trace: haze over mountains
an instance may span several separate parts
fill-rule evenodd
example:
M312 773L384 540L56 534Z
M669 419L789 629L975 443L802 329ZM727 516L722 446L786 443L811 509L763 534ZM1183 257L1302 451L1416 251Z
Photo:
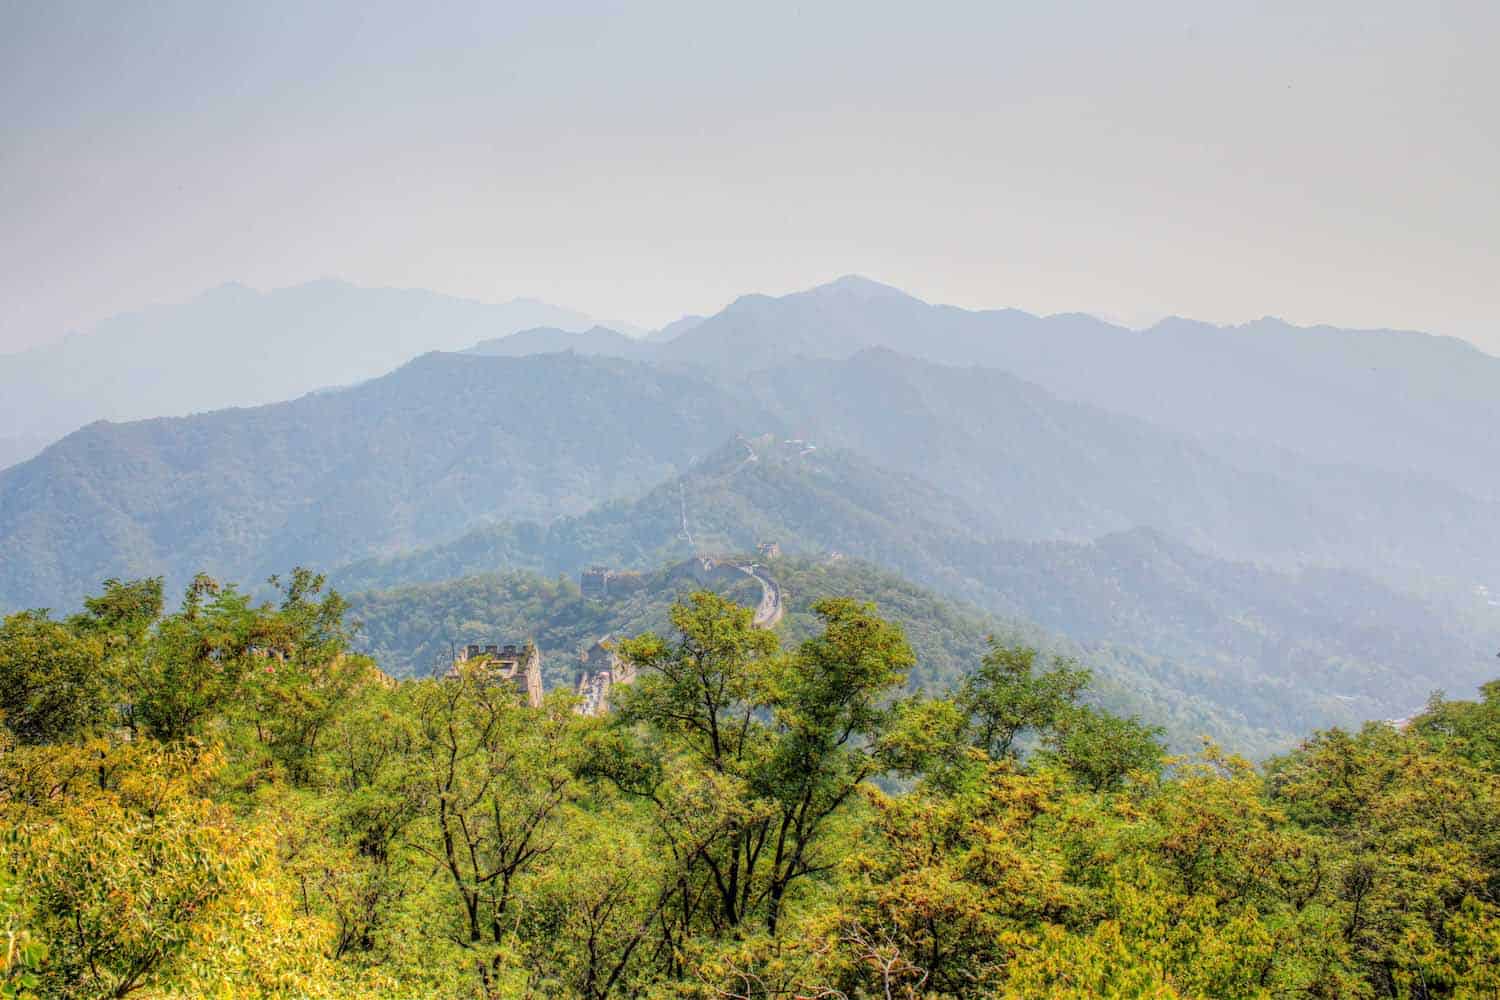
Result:
M583 314L528 299L492 305L418 290L361 288L338 281L325 280L263 293L234 283L215 288L183 304L155 306L105 321L92 330L24 353L0 357L0 468L30 456L64 434L99 419L132 420L267 403L379 376L427 350L460 350L478 341L541 325L581 330L594 324Z
M1365 465L1408 476L1436 478L1489 497L1500 495L1500 467L1477 459L1500 420L1500 360L1460 340L1404 331L1297 327L1270 317L1229 328L1172 317L1145 331L1130 330L1080 313L1041 317L1013 309L976 311L927 303L889 286L851 275L812 290L778 298L747 294L711 318L694 320L654 351L658 361L733 373L757 370L797 359L838 359L874 346L945 365L977 365L1007 372L1068 399L1147 419L1168 428L1217 441L1291 451L1321 463ZM581 342L554 335L536 348L644 356L640 345L626 340Z
M0 541L7 555L0 604L67 607L105 576L165 575L174 590L200 568L228 579L258 580L292 562L332 566L360 556L448 537L479 520L501 517L544 519L585 510L601 498L640 493L745 425L765 424L765 414L699 380L613 361L555 355L521 359L492 359L433 353L359 386L267 406L118 424L97 423L69 436L37 458L0 473Z
M1500 621L1476 590L1500 562L1500 481L1486 444L1500 398L1500 361L1460 342L1410 333L1301 329L1270 320L1227 329L1173 320L1139 333L1089 318L937 307L865 278L846 278L793 296L744 296L713 317L690 317L641 339L535 302L490 306L416 292L372 291L326 282L265 294L233 287L115 321L47 351L0 360L0 381L23 429L59 425L63 413L172 414L279 390L292 401L83 428L0 475L0 606L72 608L104 578L161 575L177 590L198 570L251 583L301 562L332 570L346 588L389 587L508 570L570 573L595 561L647 571L701 552L747 550L768 536L806 559L845 552L996 615L1099 646L1123 683L1181 708L1173 689L1202 700L1188 715L1270 742L1324 721L1409 712L1434 685L1464 690L1482 677Z

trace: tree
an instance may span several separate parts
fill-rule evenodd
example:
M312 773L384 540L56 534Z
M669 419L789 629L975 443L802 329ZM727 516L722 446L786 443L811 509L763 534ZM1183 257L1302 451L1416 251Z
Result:
M486 997L499 992L512 930L510 919L517 881L557 845L564 806L573 794L575 760L570 733L578 721L567 703L554 699L538 711L523 707L512 684L494 681L481 664L468 666L452 678L417 682L410 693L416 729L413 753L425 822L408 840L446 883L452 903L447 933L450 942L469 952Z
M1089 706L1075 705L1060 711L1042 738L1043 749L1037 755L1040 761L1059 765L1089 789L1096 792L1120 790L1131 773L1158 774L1162 767L1166 753L1160 741L1163 730L1159 727L1148 726L1133 718L1124 718Z
M874 751L889 716L887 702L914 659L899 628L878 618L870 606L847 600L827 600L814 606L824 630L786 656L772 633L753 628L750 610L703 591L673 609L672 620L680 636L674 645L650 635L621 644L620 653L644 674L624 700L619 726L644 726L655 742L647 768L613 770L622 787L653 802L660 828L678 865L684 934L690 926L696 871L714 902L708 921L717 934L738 927L758 914L769 934L775 935L788 891L801 878L830 869L834 859L819 855L818 846L831 819L851 804L855 790L884 767Z
M1436 749L1455 754L1477 767L1500 773L1500 681L1493 681L1481 687L1481 701L1448 701L1435 694L1424 712L1411 721L1410 732L1420 737Z
M206 963L214 964L212 982L256 983L273 971L297 980L295 969L317 966L317 927L286 927L285 905L264 839L202 794L219 758L190 746L162 747L146 740L116 745L98 741L82 746L19 748L0 757L0 817L17 834L5 853L6 870L29 902L32 931L48 950L37 971L40 994L48 996L119 998L146 990L170 994L172 984L195 981ZM257 939L282 929L280 950L255 955ZM251 920L240 920L242 906L255 910Z
M1301 827L1316 833L1328 846L1329 905L1364 977L1383 996L1450 997L1462 984L1448 963L1453 923L1468 905L1479 907L1468 926L1481 927L1499 913L1494 902L1500 886L1500 834L1494 826L1500 811L1500 775L1477 768L1453 752L1435 752L1424 738L1372 722L1355 734L1336 729L1313 735L1294 752L1270 765L1269 786L1273 799Z
M1058 657L1046 672L1036 673L1038 650L1024 646L1005 646L992 641L990 649L976 670L961 683L955 699L959 709L970 719L970 741L996 760L1016 757L1019 753L1018 739L1029 732L1034 733L1050 728L1068 708L1074 705L1090 680L1090 673L1069 660Z
M877 617L872 606L846 599L819 601L813 608L823 624L823 633L803 643L792 657L775 663L769 702L777 738L772 755L752 786L777 804L768 877L766 913L767 932L775 935L786 891L796 879L832 867L833 857L817 857L813 852L824 824L850 801L857 789L882 768L874 751L889 718L888 701L915 660L900 628Z
M144 655L130 664L132 671L124 680L129 699L126 717L130 727L165 742L182 741L198 734L205 721L225 711L240 691L240 681L248 667L256 615L248 597L201 574L187 588L179 611L159 621Z
M77 739L106 728L110 719L112 686L104 667L104 645L96 638L79 636L65 624L51 620L44 612L24 612L6 617L0 627L0 720L20 742L32 744L57 743Z

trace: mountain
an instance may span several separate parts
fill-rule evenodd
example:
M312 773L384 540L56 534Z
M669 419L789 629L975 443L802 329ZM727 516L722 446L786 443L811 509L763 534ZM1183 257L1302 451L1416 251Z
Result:
M94 423L0 475L1 606L72 606L106 577L165 574L174 590L199 569L231 579L255 580L297 564L334 565L365 555L446 539L485 519L542 519L587 510L602 498L637 495L742 428L775 427L772 417L700 380L618 361L561 355L511 359L433 353L352 389L309 395L288 403L121 424Z
M595 326L583 331L573 331L549 327L534 328L483 341L469 348L465 353L486 356L501 356L516 357L570 351L583 355L641 359L654 355L654 345L602 326Z
M749 551L762 539L775 539L790 550L815 553L836 550L854 552L918 578L940 574L942 565L927 558L921 540L948 537L980 523L986 535L999 526L967 505L920 480L881 469L849 452L808 450L803 445L768 436L731 441L638 498L605 503L584 514L557 518L546 524L518 523L487 525L449 542L410 552L358 561L333 573L336 584L348 591L434 581L511 567L570 574L595 562L643 570L703 553Z
M1404 583L1445 576L1470 585L1488 579L1500 557L1500 506L1442 482L1346 464L1327 465L1293 453L1247 445L1219 448L1191 435L1066 399L1001 371L924 363L885 349L865 349L846 359L790 362L733 380L797 434L858 452L889 468L916 475L986 512L1009 538L1086 540L1144 525L1225 558L1261 561L1289 568L1305 565L1346 565Z
M0 357L0 421L12 445L0 444L0 466L31 456L44 444L97 419L121 420L180 415L225 407L254 405L289 399L322 387L345 385L385 374L419 354L434 350L459 350L484 339L542 325L583 331L593 323L581 314L528 299L490 305L417 290L361 288L335 281L321 281L265 292L228 284L181 304L154 307L106 320L90 331L19 354Z
M164 573L176 580L200 568L241 578L304 562L332 565L454 538L485 521L542 521L587 511L604 500L637 498L737 432L774 430L867 457L884 475L903 473L902 501L914 519L944 509L944 525L985 538L1080 541L1145 526L1211 555L1293 569L1306 565L1347 566L1411 587L1483 584L1500 557L1500 509L1456 488L1361 468L1319 466L1302 457L1247 447L1222 451L1153 424L1064 399L1003 372L932 364L869 348L843 360L802 360L732 379L625 361L555 353L517 358L435 353L382 379L259 409L218 411L189 418L91 426L52 447L34 461L0 473L0 541L10 550L0 603L70 605L106 575ZM814 524L778 524L779 531L805 530L823 546L863 531L866 472L850 465L823 481ZM651 528L614 524L617 555L636 562L689 554L651 548L680 531L681 497L653 494ZM899 558L869 557L902 568L928 557L907 547ZM731 517L695 532L739 531L752 520ZM603 551L600 539L582 539L579 551Z
M1077 640L1141 691L1189 693L1235 724L1242 737L1275 741L1311 727L1410 714L1434 687L1465 691L1488 676L1494 630L1469 628L1445 610L1350 571L1281 572L1215 558L1145 529L1086 542L1020 542L996 538L991 518L919 481L875 466L850 453L761 439L736 441L633 503L615 503L543 526L520 524L488 527L442 547L349 566L334 577L347 590L386 588L519 568L547 574L570 574L594 563L645 571L699 553L751 551L760 540L777 540L788 554L827 559L831 551L890 568L907 579L995 614Z
M688 314L660 328L647 334L645 339L652 342L663 342L673 340L702 323L706 317L695 314Z
M1145 331L1134 331L1077 313L1041 317L1012 309L976 311L930 304L889 286L853 276L784 297L745 296L662 345L662 360L737 373L808 359L842 359L869 347L885 348L932 362L1001 369L1068 399L1148 420L1225 448L1251 446L1293 452L1321 464L1366 466L1404 477L1439 480L1483 497L1500 497L1500 466L1489 460L1489 437L1500 423L1500 360L1460 340L1402 331L1299 327L1271 318L1228 328L1173 318Z
M753 294L742 296L718 313L689 326L661 347L662 360L721 369L755 370L798 358L841 358L869 347L885 347L915 356L967 363L976 360L951 341L968 335L953 325L965 315L964 310L930 306L898 289L856 276L846 276L823 286L780 297ZM942 338L940 343L928 342L935 333Z
M17 433L13 434L0 434L0 471L37 454L54 439L55 435L48 433Z

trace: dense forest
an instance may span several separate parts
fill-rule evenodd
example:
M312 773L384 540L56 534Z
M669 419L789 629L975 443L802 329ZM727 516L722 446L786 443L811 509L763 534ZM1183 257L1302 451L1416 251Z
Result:
M1101 709L1086 665L1005 640L975 646L965 670L913 691L922 646L876 605L839 596L814 600L785 634L753 627L750 610L714 592L687 592L655 629L619 638L615 651L639 672L605 717L580 716L565 689L532 709L476 660L445 676L397 680L352 649L345 602L307 570L277 581L272 604L200 576L168 610L160 580L110 581L72 617L22 611L0 625L0 997L712 998L1203 997L1493 998L1500 984L1500 681L1473 702L1435 697L1410 721L1311 732L1293 750L1258 767L1211 744L1168 757L1152 721Z
M906 677L911 691L939 692L973 669L989 636L1024 644L1055 655L1088 661L1094 672L1092 699L1118 712L1150 715L1163 726L1169 748L1193 749L1204 736L1256 760L1285 749L1294 739L1286 726L1262 726L1225 704L1259 705L1262 718L1274 711L1297 712L1281 690L1188 668L1184 664L1106 641L1079 642L1016 617L998 616L950 599L867 562L853 558L810 559L785 556L766 566L782 588L787 614L776 629L787 642L807 638L816 628L815 604L824 597L845 596L877 604L884 616L902 627L919 661ZM542 653L542 671L549 686L572 684L582 656L597 640L668 628L670 607L703 585L743 604L754 604L760 592L752 581L699 583L688 560L632 577L634 586L588 599L568 576L546 577L527 571L490 573L352 594L349 598L354 649L371 656L393 676L413 676L444 668L455 644L534 640Z

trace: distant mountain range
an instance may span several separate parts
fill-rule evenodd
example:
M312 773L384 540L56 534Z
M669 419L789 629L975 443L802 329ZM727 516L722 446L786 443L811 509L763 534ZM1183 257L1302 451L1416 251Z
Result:
M250 580L300 561L329 565L454 538L478 523L582 514L601 502L637 497L736 434L774 433L847 449L909 479L912 497L929 487L945 498L912 503L913 511L961 500L968 524L982 537L1084 541L1140 526L1155 529L1213 555L1281 566L1348 566L1399 583L1433 578L1477 582L1500 560L1500 508L1455 488L1368 469L1330 468L1249 449L1221 453L1189 437L1054 396L1004 373L926 364L885 351L866 351L843 361L801 362L731 380L658 365L556 353L517 358L435 353L352 388L262 407L121 424L95 423L0 476L0 541L7 553L0 604L70 606L105 575L165 574L175 588L199 569ZM828 483L826 510L842 510L861 494L853 478Z
M927 303L887 285L852 276L783 298L747 294L711 318L691 318L651 348L624 338L538 344L536 349L627 356L739 375L803 360L845 358L869 348L882 348L932 363L993 368L1039 385L1061 398L1140 418L1223 447L1294 453L1316 464L1363 466L1405 477L1437 480L1486 498L1500 497L1500 465L1488 460L1490 437L1500 425L1500 360L1458 339L1401 331L1297 327L1271 317L1228 328L1173 317L1140 332L1077 313L1040 317L1013 309L974 311Z
M0 359L0 400L18 440L100 414L202 413L87 425L0 474L0 608L74 607L105 578L162 574L174 591L199 570L250 585L299 563L334 568L340 585L364 591L501 571L571 572L592 562L649 570L707 551L744 551L766 537L813 561L837 550L1005 618L1089 644L1143 691L1191 693L1193 719L1214 718L1253 743L1333 721L1409 712L1433 685L1464 691L1490 668L1500 614L1485 597L1500 559L1500 477L1486 445L1500 402L1500 361L1459 342L1407 333L1301 329L1271 320L1225 329L1172 320L1138 333L1090 318L937 307L875 282L850 277L794 296L745 296L712 317L688 317L649 336L630 336L536 302L490 306L416 292L381 292L325 282L266 294L229 286L184 306L148 311L39 352ZM273 391L298 399L226 409ZM413 343L447 348L408 361Z
M595 326L583 331L566 330L553 327L538 327L483 341L469 348L465 353L484 356L519 357L548 353L571 352L585 355L634 359L650 359L656 354L656 343L632 337L602 326Z
M360 288L338 281L319 281L263 293L240 285L224 285L183 304L158 306L106 320L91 331L0 360L0 468L28 457L66 433L99 419L132 420L283 401L322 388L346 385L382 375L418 355L433 350L459 350L482 340L541 325L581 331L595 324L583 314L528 299L492 305L418 290Z
M1500 496L1500 464L1484 460L1500 417L1500 360L1460 340L1399 331L1301 328L1270 318L1230 328L1172 318L1140 333L1079 314L1039 317L1015 310L972 311L926 303L893 288L854 276L781 299L747 295L663 346L661 360L737 372L773 366L794 358L841 358L868 347L882 347L936 363L993 367L1037 384L1060 396L1137 417L1195 436L1294 451L1319 463L1369 466L1401 475L1441 480L1488 497Z
M155 307L107 321L92 331L23 354L0 357L0 467L95 419L126 420L272 402L381 375L430 349L513 356L564 351L651 361L734 376L811 359L842 359L873 347L931 362L1002 370L1070 400L1134 416L1219 446L1296 454L1315 463L1369 467L1405 477L1437 480L1485 498L1500 497L1500 466L1486 460L1489 435L1500 422L1500 360L1456 339L1399 331L1296 327L1271 318L1228 328L1174 318L1138 332L1078 313L1041 317L1012 309L975 311L927 303L889 286L851 275L808 291L780 297L747 294L711 317L688 316L644 337L600 326L580 313L527 300L491 305L414 290L366 289L328 280L264 293L229 284L181 305Z

